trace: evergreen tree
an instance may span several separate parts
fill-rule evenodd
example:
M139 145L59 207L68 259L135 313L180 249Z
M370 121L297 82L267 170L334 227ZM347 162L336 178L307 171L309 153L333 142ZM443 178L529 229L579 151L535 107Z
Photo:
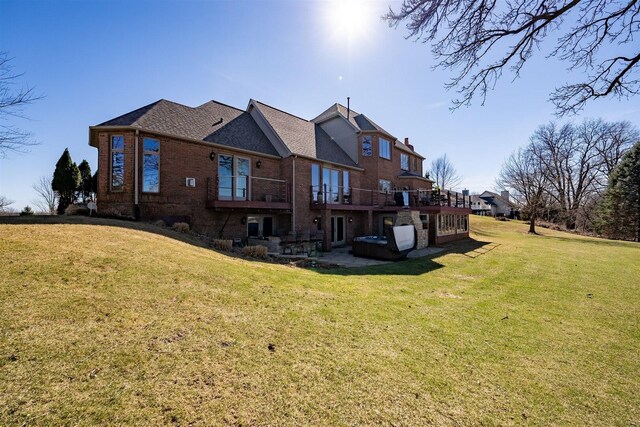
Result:
M76 191L81 181L80 172L77 166L72 160L67 147L56 164L52 182L52 189L57 192L59 196L58 209L58 214L63 214L66 208L75 201Z
M82 197L82 201L85 202L90 198L92 190L92 177L91 168L88 162L84 158L78 167L80 174L81 179L80 184L78 190Z
M93 175L91 181L91 192L94 194L92 195L97 195L98 183L98 170L96 170L96 171Z
M598 231L607 236L613 238L640 241L640 142L637 142L625 155L612 172L609 180L609 184L602 203L597 227Z

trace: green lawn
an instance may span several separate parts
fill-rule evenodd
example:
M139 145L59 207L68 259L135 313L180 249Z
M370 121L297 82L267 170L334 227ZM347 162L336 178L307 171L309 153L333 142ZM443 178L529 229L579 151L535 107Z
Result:
M360 270L310 270L233 258L184 242L142 230L90 224L0 224L0 425L319 425L623 425L640 425L640 245L585 238L542 229L543 236L528 236L526 224L473 217L471 223L473 240L433 257Z

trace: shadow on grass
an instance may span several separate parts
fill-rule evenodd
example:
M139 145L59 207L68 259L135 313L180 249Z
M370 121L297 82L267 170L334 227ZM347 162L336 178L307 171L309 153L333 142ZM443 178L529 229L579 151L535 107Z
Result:
M346 268L347 267L319 268L311 269L321 274L348 276L353 275L400 275L417 276L445 267L436 261L440 256L451 253L463 255L469 258L476 258L498 247L496 243L468 238L460 241L448 243L442 246L444 250L434 254L419 258L410 259L383 265ZM0 224L17 225L57 225L61 224L80 225L93 225L122 228L147 232L183 242L193 246L207 249L224 256L242 259L253 262L286 265L292 262L284 260L279 262L272 259L266 260L244 257L238 253L218 251L212 248L204 241L192 235L181 233L149 223L96 217L76 216L34 216L0 216Z
M459 254L472 259L476 258L496 248L500 245L492 242L479 241L469 238L461 241L454 242L443 245L443 251L434 254L419 258L408 259L388 264L372 266L348 268L326 269L317 269L316 271L321 274L338 275L342 276L361 275L385 275L416 276L435 271L445 266L435 260L440 257L447 254Z

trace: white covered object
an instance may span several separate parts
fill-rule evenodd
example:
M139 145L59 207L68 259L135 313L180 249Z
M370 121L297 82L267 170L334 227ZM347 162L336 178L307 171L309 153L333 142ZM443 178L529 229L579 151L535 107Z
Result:
M396 245L399 251L403 251L413 249L415 245L415 227L412 225L406 225L402 226L394 226L393 229Z

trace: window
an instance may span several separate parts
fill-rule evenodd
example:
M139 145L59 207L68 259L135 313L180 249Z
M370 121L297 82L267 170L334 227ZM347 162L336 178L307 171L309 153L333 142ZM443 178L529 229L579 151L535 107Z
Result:
M362 148L362 156L365 157L371 157L372 155L372 137L370 136L365 136L363 137Z
M151 138L143 138L143 192L158 193L159 189L159 141Z
M468 219L466 215L439 214L437 220L438 220L437 227L438 235L443 235L454 234L468 231Z
M413 166L414 171L418 172L418 161L416 157L413 158L414 168Z
M124 185L124 136L120 135L111 137L111 190L122 190Z
M312 194L312 202L317 203L322 201L322 194L320 186L320 168L318 164L312 164L311 176Z
M186 187L196 187L196 179L191 177L187 177L186 180Z
M343 188L342 187L343 194L343 198L345 202L345 203L350 202L351 191L350 184L350 175L349 171L344 170L343 172L342 170L342 178L343 178L342 182Z
M382 179L380 179L379 182L379 191L383 193L391 193L392 191L392 185L391 181Z
M339 203L340 198L339 195L340 193L339 170L328 168L323 167L323 191L326 191L325 198L325 203Z
M407 154L401 153L401 158L400 156L401 164L401 169L407 171L409 170L409 157Z
M250 163L249 159L236 157L236 180L235 199L244 200L248 199L248 178L250 174Z
M218 197L222 200L249 200L248 187L248 183L250 175L250 159L237 157L222 154L218 156Z
M387 139L379 138L379 157L387 159L391 159L391 154L390 143Z

